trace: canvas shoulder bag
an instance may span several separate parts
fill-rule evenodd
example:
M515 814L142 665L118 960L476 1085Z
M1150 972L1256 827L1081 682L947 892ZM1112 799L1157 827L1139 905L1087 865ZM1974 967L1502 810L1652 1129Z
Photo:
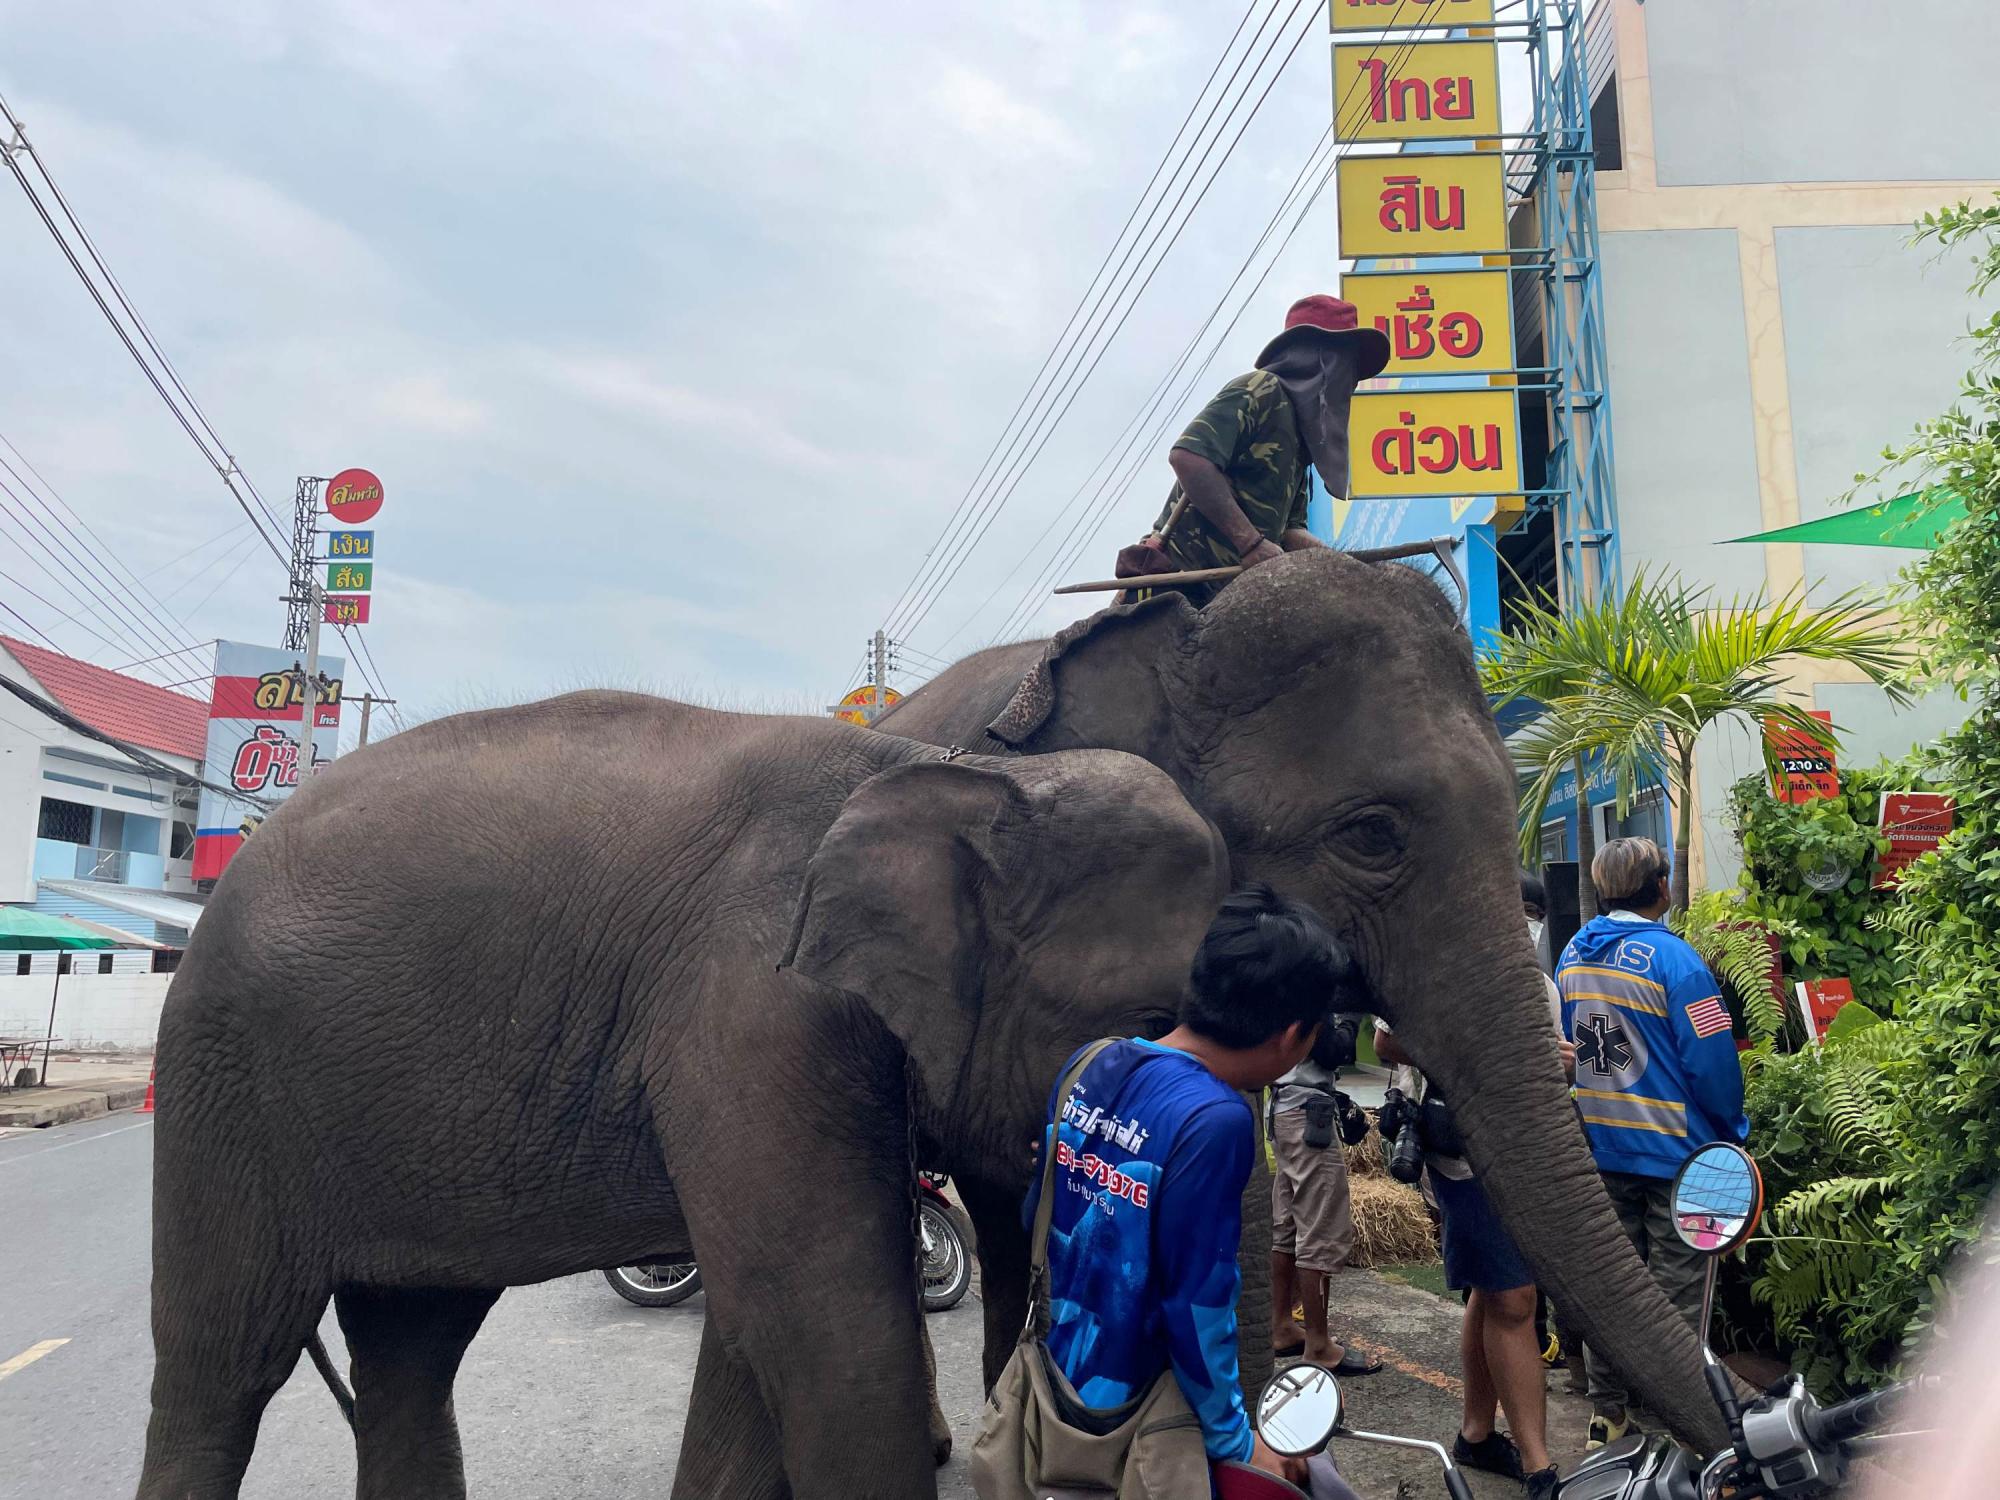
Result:
M1211 1493L1208 1461L1198 1418L1187 1402L1170 1367L1131 1402L1112 1411L1086 1407L1049 1353L1046 1341L1049 1320L1047 1245L1053 1209L1055 1152L1049 1148L1042 1164L1041 1190L1032 1231L1029 1312L1018 1344L992 1391L971 1451L969 1467L975 1494L982 1500L1207 1500ZM1056 1120L1082 1073L1115 1038L1089 1046L1064 1075L1056 1092Z

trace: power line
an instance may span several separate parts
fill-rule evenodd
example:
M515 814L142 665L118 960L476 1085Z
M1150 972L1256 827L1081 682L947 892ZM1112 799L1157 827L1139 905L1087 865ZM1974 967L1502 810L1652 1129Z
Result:
M156 637L149 639L143 626L137 626L130 611L119 619L117 601L105 590L93 587L89 578L70 564L75 561L89 568L63 540L33 513L5 481L0 479L0 492L22 506L20 511L0 498L0 513L12 517L25 540L33 544L73 581L74 586L68 589L88 613L116 635L123 636L127 644L113 648L128 653L134 646L142 656L165 644ZM44 564L37 563L52 583L56 581L56 572ZM103 602L110 611L109 616L95 606ZM32 522L42 535L28 529L25 522Z
M1111 512L1124 497L1136 479L1146 451L1157 444L1161 435L1160 428L1156 426L1147 446L1137 450L1116 490L1107 494L1106 487L1110 481L1109 472L1090 503L1086 504L1062 542L1012 609L992 639L997 641L1026 624L1033 614L1050 579L1072 564L1085 548L1093 541ZM1170 425L1175 411L1183 404L1219 353L1222 345L1267 279L1313 205L1333 178L1335 165L1353 152L1351 146L1338 146L1326 163L1319 180L1262 272L1194 374L1183 387L1181 395L1174 405L1166 409L1166 424ZM1169 371L1161 387L1169 385L1186 363L1207 327L1211 325L1237 284L1281 217L1303 181L1309 176L1319 155L1325 148L1328 138L1336 133L1331 124L1319 145L1312 154L1275 214L1221 299L1181 357ZM1365 102L1359 95L1361 81L1358 77L1348 97L1338 101L1334 112L1336 122L1343 116L1350 101L1356 105L1356 119ZM1397 66L1407 59L1416 43L1411 40L1401 43L1394 58ZM1029 556L1060 520L1060 511L1040 539L1029 548ZM1374 56L1382 47L1382 39L1377 39L1370 47L1370 57ZM1147 418L1143 408L1136 424L1143 426ZM975 613L982 612L991 599L991 594ZM1117 469L1118 461L1113 460L1113 472ZM1071 548L1066 556L1062 550L1066 547ZM1127 453L1133 452L1128 442ZM1432 6L1439 0L1429 0ZM1089 484L1087 475L1084 484Z
M42 222L98 308L168 408L219 476L281 565L287 563L284 551L263 528L231 477L241 478L281 537L283 528L219 439L214 444L226 462L219 462L183 409L168 392L158 373L142 354L65 237L29 178L19 165L18 157L25 154L34 164L78 236L142 334L148 346L157 353L157 346L82 230L17 116L0 96L0 114L13 134L6 150L0 152ZM206 429L207 421L189 397L188 407ZM169 366L168 373L177 390L185 389Z
M196 655L205 649L216 644L216 639L212 638L189 647L166 653L162 656L123 664L110 670L122 673L130 670L135 667L148 664L155 661L164 661L180 655Z
M938 556L929 578L884 626L894 634L911 635L988 531L1094 371L1181 234L1273 86L1312 27L1310 15L1226 149L1109 333L1104 333L1118 307L1222 141L1237 110L1248 99L1267 60L1302 7L1299 0L1272 31L1241 89L1228 96L1283 1L1275 0L1169 177L1160 198L1146 214L1150 239L1143 228L1123 252L1093 303L1085 326L1056 363L1056 375L1034 403L1028 419L1008 445L1008 454L968 510L955 547ZM1170 207L1166 194L1191 162L1192 167ZM1202 141L1220 109L1223 118L1215 133Z
M142 577L149 578L154 577L186 559L240 532L247 523L238 521L211 537L177 555L173 558L148 570Z
M122 647L74 616L65 612L31 587L4 571L0 571L0 579L4 579L52 611L60 618L73 624L113 650L123 654L130 646ZM62 647L58 646L40 629L31 626L52 648L66 655ZM10 608L9 612L26 623L25 618Z
M1188 127L1261 0L1251 0L1186 113L1173 138L1088 283L1060 333L967 487L936 539L920 559L918 569L885 616L885 626L896 617L920 580L933 554L944 545L1001 448L1067 340L1113 258L1175 152Z

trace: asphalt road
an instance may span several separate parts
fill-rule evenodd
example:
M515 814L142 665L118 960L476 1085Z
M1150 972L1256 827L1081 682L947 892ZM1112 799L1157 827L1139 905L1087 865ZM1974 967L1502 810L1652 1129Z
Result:
M80 1124L0 1137L0 1500L130 1500L141 1461L152 1358L148 1325L151 1117L127 1112ZM455 1392L472 1495L514 1500L590 1495L596 1500L659 1500L671 1482L698 1344L702 1299L660 1311L623 1303L596 1275L509 1291L468 1353ZM1378 1430L1447 1439L1455 1424L1456 1305L1365 1272L1351 1272L1337 1280L1335 1323L1389 1359L1383 1374L1346 1383L1351 1420ZM352 1444L328 1392L305 1360L268 1409L242 1494L255 1500L352 1495ZM939 1478L944 1500L971 1500L961 1461L979 1410L980 1315L975 1293L955 1310L931 1318L945 1408L959 1437L959 1453ZM1366 1499L1444 1494L1435 1465L1420 1456L1342 1443L1335 1456ZM1564 1457L1580 1449L1583 1414L1573 1405L1551 1415L1552 1446ZM1519 1487L1477 1476L1483 1498L1519 1494ZM346 1362L331 1310L321 1332L337 1361Z

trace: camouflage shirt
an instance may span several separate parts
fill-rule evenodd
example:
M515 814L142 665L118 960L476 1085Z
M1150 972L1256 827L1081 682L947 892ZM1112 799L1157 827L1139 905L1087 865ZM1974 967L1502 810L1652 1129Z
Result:
M1239 508L1264 537L1276 543L1286 530L1306 528L1310 463L1289 399L1277 377L1260 369L1230 381L1189 424L1174 446L1208 460L1226 475ZM1233 546L1191 505L1166 541L1167 550L1185 570L1236 566L1241 560ZM1153 529L1163 526L1183 491L1177 481Z

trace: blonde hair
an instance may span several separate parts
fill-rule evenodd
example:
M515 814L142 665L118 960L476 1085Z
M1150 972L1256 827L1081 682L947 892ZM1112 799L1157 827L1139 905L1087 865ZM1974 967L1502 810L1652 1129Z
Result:
M1654 840L1642 837L1625 837L1610 841L1597 851L1591 866L1591 879L1599 897L1606 904L1651 904L1657 881L1670 872L1668 860Z

